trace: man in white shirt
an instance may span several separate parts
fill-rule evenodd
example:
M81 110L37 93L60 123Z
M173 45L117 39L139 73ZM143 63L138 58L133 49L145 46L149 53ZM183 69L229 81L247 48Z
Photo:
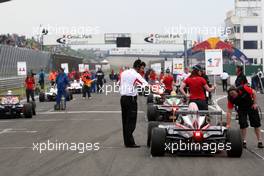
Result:
M220 77L222 81L223 90L224 92L227 91L227 82L229 77L228 73L224 70L222 74L221 73Z
M133 67L132 69L125 70L121 75L120 81L120 85L119 89L121 96L121 100L120 100L122 112L122 117L123 133L124 143L125 147L133 148L137 148L141 146L136 145L136 144L134 140L133 133L136 127L137 117L137 96L138 94L137 89L137 85L141 85L141 87L145 87L149 85L148 84L142 77L139 73L142 69L141 65L142 61L138 59L134 62Z

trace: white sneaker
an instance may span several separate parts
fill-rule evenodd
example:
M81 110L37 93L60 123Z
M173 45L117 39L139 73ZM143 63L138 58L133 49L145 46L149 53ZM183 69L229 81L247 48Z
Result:
M84 100L87 98L85 97L81 98Z
M87 98L90 99L92 99L92 97Z

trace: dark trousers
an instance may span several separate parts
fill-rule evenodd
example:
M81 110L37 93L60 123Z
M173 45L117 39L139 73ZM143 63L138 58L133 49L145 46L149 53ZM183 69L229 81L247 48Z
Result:
M227 91L227 87L228 85L227 84L227 80L222 80L223 91Z
M44 88L44 81L39 81L40 86L43 91Z
M197 104L198 108L200 111L204 110L208 110L208 105L206 101L207 100L201 100L197 99L195 100L190 100L190 104L192 102Z
M102 81L98 81L100 82L97 82L97 93L102 93L103 82Z
M57 93L56 100L56 104L59 105L60 105L62 97L63 95L64 97L64 102L66 108L66 101L68 94L68 92L67 91L62 89L61 91L59 88Z
M28 104L30 101L30 96L32 99L32 101L35 101L34 96L34 90L26 89L26 96Z
M127 96L122 96L120 101L121 105L122 113L122 119L123 133L124 145L127 146L135 145L134 136L133 138L133 133L136 127L137 117L137 97Z
M86 85L84 85L83 88L83 97L86 97L87 94L89 98L90 96L91 98L91 87L90 87Z

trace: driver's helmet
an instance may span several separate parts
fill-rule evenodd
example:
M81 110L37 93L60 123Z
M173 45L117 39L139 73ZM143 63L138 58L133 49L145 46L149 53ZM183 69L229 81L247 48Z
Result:
M171 94L171 96L176 96L177 95L176 91L172 91Z
M12 95L12 90L8 90L7 93L7 95Z

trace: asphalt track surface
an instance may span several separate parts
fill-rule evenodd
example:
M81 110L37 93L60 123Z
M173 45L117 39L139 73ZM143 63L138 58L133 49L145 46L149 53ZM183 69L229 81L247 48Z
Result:
M93 99L89 100L83 100L80 95L75 95L74 100L68 103L67 110L62 112L54 112L53 109L54 102L37 103L37 113L39 114L32 119L0 119L0 176L108 176L173 176L177 175L182 176L188 176L192 175L201 176L263 176L264 160L264 150L256 148L255 136L252 129L249 130L248 139L248 150L244 150L241 158L228 158L224 152L211 156L187 155L189 156L169 155L155 158L151 157L149 149L146 146L147 132L146 111L146 100L143 96L138 98L138 103L139 111L136 131L134 133L137 144L141 145L141 148L133 149L123 147L120 106L120 97L117 93L106 96L93 94ZM52 142L99 143L100 150L87 151L83 153L76 151L41 151L33 150L33 144L47 142L48 140ZM220 98L218 102L220 107L224 108L226 103L223 93L219 93L214 99ZM237 122L233 119L233 128L237 127ZM264 107L263 101L261 106Z

